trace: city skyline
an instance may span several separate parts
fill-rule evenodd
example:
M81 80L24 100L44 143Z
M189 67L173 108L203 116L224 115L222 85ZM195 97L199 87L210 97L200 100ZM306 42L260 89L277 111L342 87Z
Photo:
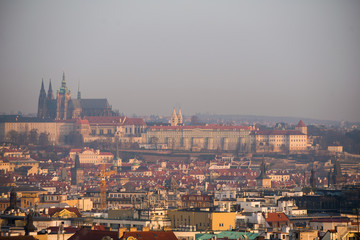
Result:
M0 79L1 83L0 98L0 112L11 112L36 113L40 86L43 77L46 90L51 79L54 92L59 89L63 70L73 99L75 98L79 82L83 98L107 98L114 109L128 115L169 115L173 107L182 108L184 116L202 113L279 116L333 120L360 121L359 101L360 51L357 45L360 40L359 21L360 3L327 1L289 3L285 1L269 3L228 1L222 2L201 1L194 3L189 1L177 2L156 1L152 2L122 2L112 1L107 3L85 2L63 2L49 3L45 1L0 2Z

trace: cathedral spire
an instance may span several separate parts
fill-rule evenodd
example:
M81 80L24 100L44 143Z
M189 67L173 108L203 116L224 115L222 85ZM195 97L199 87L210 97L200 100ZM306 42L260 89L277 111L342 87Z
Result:
M177 126L178 124L178 120L176 112L175 107L174 107L172 115L170 121L171 126Z
M46 94L44 86L44 82L42 78L41 90L40 91L38 102L38 110L37 117L40 118L45 118L46 114Z
M50 100L53 100L54 99L53 94L52 86L51 82L51 78L49 81L49 86L47 98Z
M64 94L64 93L68 92L68 90L66 86L65 74L63 71L62 84L61 82L60 94Z
M183 123L183 119L182 115L181 108L179 108L178 117L178 125L182 125Z
M77 99L79 99L80 101L81 97L80 86L80 81L78 84L78 88Z
M42 77L42 81L41 88L40 92L45 91L44 86L44 82Z

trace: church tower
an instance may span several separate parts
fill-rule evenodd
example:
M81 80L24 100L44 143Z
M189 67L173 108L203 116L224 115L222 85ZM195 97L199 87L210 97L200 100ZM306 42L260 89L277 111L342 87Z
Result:
M174 107L172 115L169 122L171 125L172 126L183 126L183 119L181 110L180 108L178 114L176 114L176 111Z
M60 90L57 93L57 106L56 119L59 120L65 120L68 118L67 114L68 112L68 108L69 102L71 99L71 95L70 90L66 87L65 74L63 71L63 76Z
M81 98L80 85L80 83L78 83L78 88L77 99L80 100Z
M258 177L256 179L256 186L262 188L271 188L271 179L267 174L266 172L267 168L265 161L264 160L260 166L260 173Z
M171 126L177 126L178 124L178 119L175 108L174 107L173 111L170 121Z
M50 78L46 103L46 118L53 119L55 119L56 115L56 100L54 98L52 87L51 79Z
M81 166L80 163L79 154L77 154L75 158L75 164L73 168L71 168L71 185L82 185L84 182L84 170Z
M317 183L315 174L315 170L313 168L311 171L310 181L310 185L312 188L316 188Z
M307 135L307 128L306 126L302 120L300 120L298 124L295 126L295 130L300 132L306 135Z
M178 117L178 125L182 126L183 124L183 119L182 115L181 108L179 108Z
M47 98L49 100L53 100L54 99L52 87L51 80L50 78L49 85L49 86Z
M46 102L46 93L44 87L44 83L42 79L42 81L41 88L39 96L38 105L38 110L37 117L40 118L44 119L45 118L47 113L46 114L47 109Z

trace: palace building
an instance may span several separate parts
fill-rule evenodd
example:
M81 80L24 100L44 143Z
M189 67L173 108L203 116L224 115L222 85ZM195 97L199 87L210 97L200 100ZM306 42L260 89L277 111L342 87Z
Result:
M298 124L295 126L295 130L259 130L261 131L255 130L250 134L252 151L257 152L272 152L295 151L303 151L307 150L307 128L301 119Z
M201 151L202 150L215 150L220 148L222 150L234 150L237 148L246 148L250 146L249 137L252 127L244 126L234 126L212 125L206 125L202 126L152 126L148 127L146 132L142 134L143 143L152 144L167 144L168 149L181 150Z

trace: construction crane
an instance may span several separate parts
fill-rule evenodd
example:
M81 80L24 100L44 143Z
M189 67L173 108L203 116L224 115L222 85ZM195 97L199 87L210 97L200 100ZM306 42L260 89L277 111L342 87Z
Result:
M105 165L103 162L101 173L97 176L101 179L100 190L100 209L103 210L105 209L107 204L106 203L106 195L107 189L106 178L114 174L116 174L116 171L110 171L106 172L105 169Z

